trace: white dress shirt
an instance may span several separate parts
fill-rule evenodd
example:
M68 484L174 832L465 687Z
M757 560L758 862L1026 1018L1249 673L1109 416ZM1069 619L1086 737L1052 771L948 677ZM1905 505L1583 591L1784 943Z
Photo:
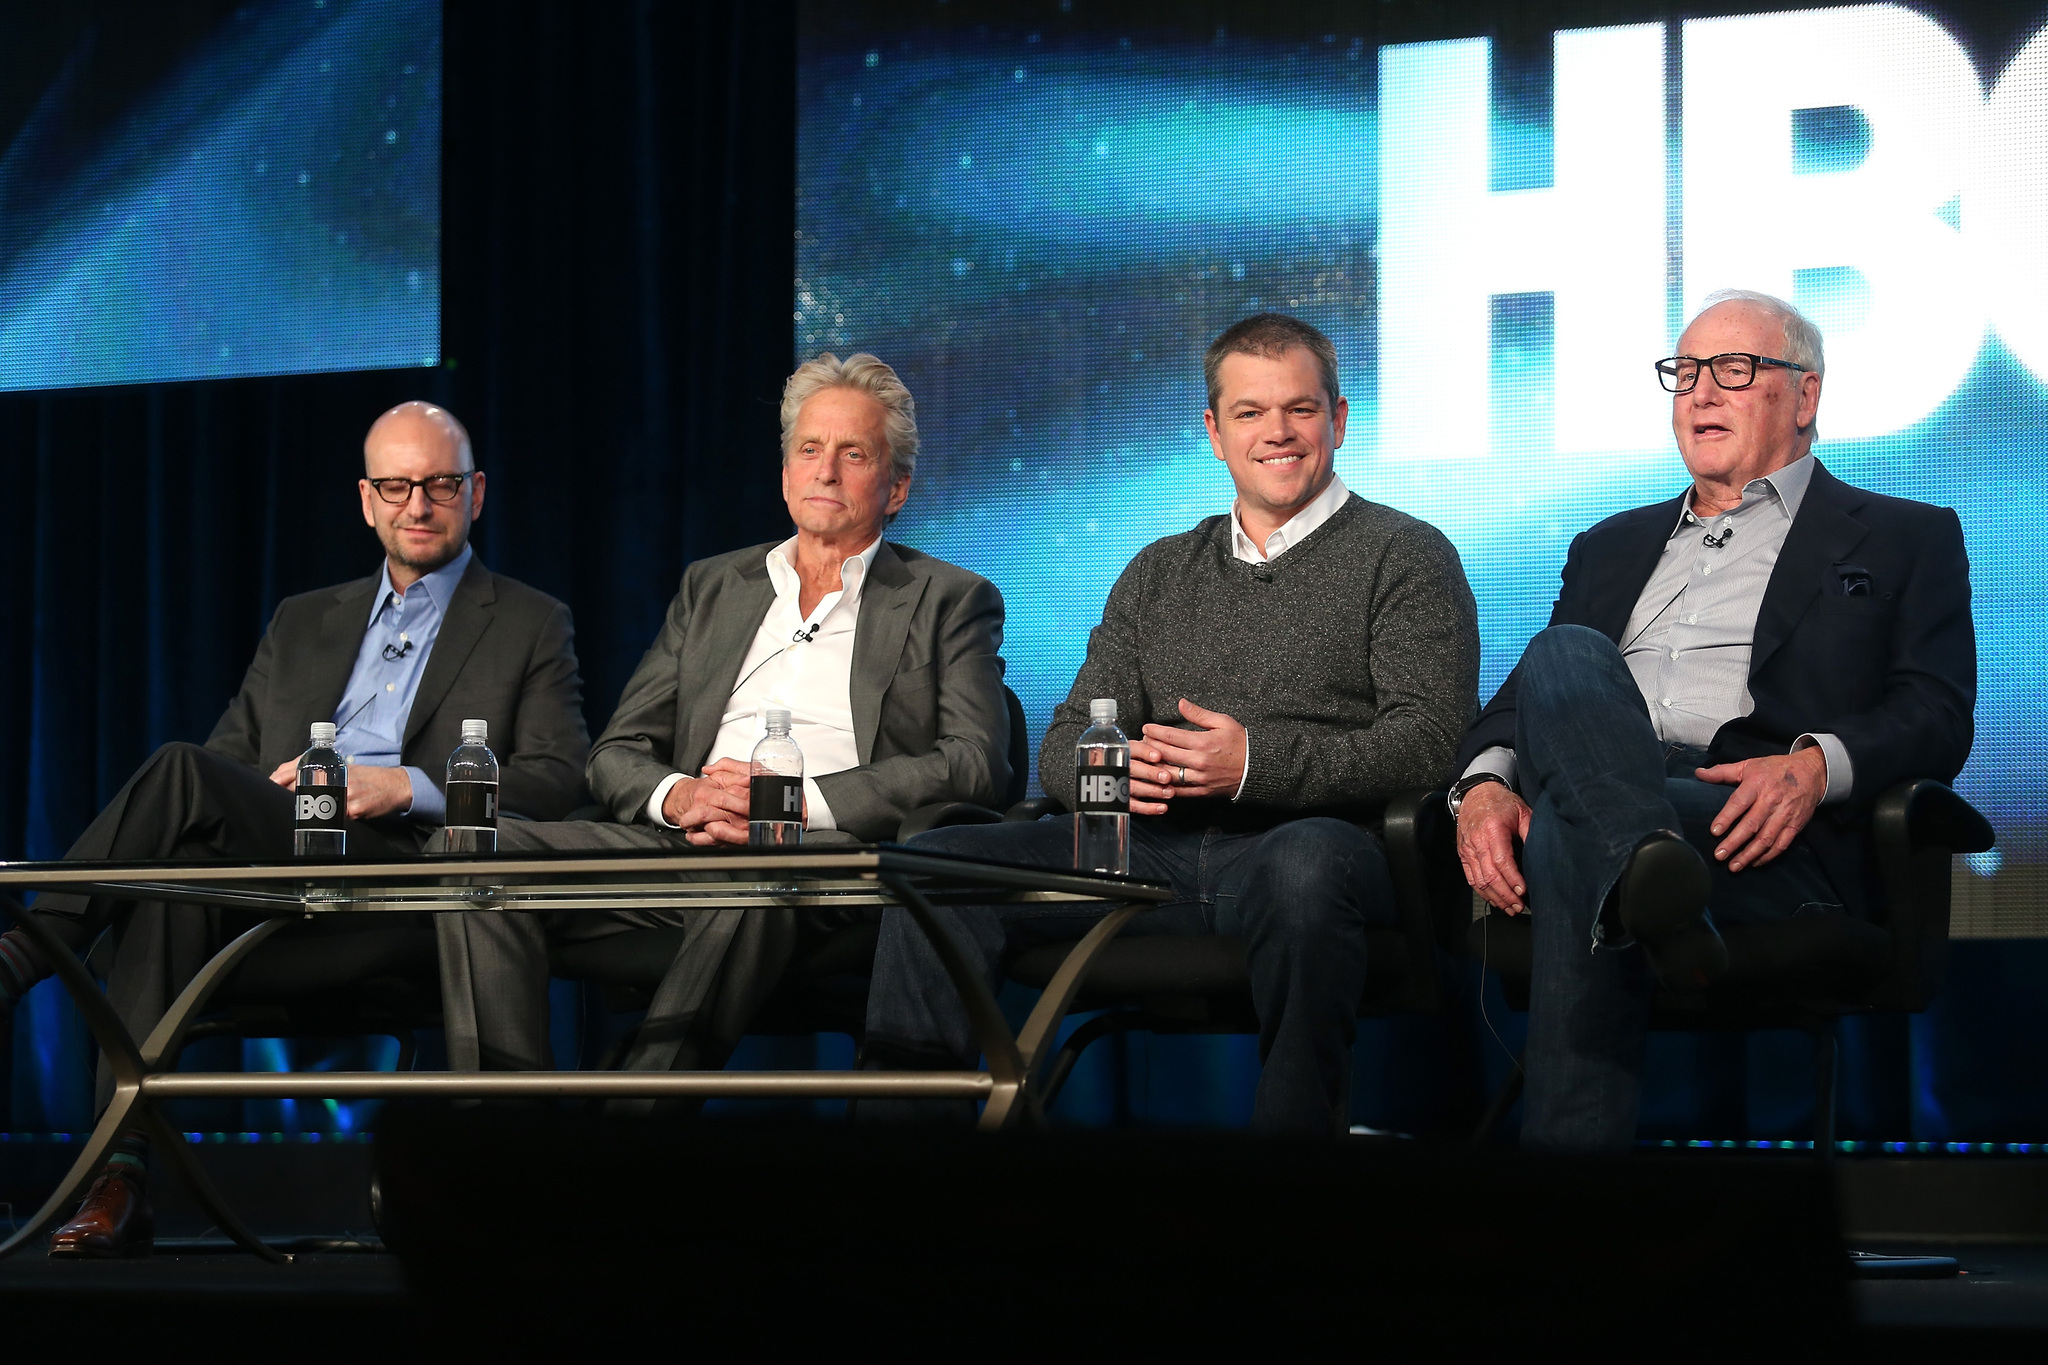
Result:
M1243 529L1238 501L1233 499L1230 515L1233 557L1242 562L1258 564L1278 558L1321 526L1344 505L1351 493L1333 472L1330 482L1322 492L1266 537L1263 545L1256 544ZM1247 729L1246 765L1233 801L1241 795L1249 775L1249 733Z
M807 829L837 829L832 811L814 778L859 766L850 699L850 679L861 589L882 543L880 538L840 564L841 589L824 596L807 616L800 611L800 581L794 566L795 537L769 550L765 561L775 594L739 671L739 681L726 707L706 765L728 757L745 763L765 731L765 711L786 708L791 714L791 734L804 756ZM676 772L657 785L646 807L649 822L673 828L662 810L668 791L686 775Z

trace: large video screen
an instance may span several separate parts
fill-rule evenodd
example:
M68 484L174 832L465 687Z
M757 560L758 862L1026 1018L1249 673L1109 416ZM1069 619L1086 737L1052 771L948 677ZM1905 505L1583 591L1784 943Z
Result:
M0 30L0 389L13 390L425 365L439 360L440 0L140 0L136 3L11 5Z
M1458 545L1481 608L1484 699L1547 619L1570 537L1611 512L1675 496L1686 484L1652 366L1712 289L1757 288L1794 300L1825 330L1828 365L1817 453L1844 480L1958 510L1971 551L1981 678L1975 751L1959 785L1998 825L2001 849L1973 860L1965 880L2029 918L2048 848L2044 797L2048 457L2048 9L1877 4L1696 18L1648 5L1633 22L1508 31L1525 6L1436 7L1435 29L1397 27L1394 7L1358 7L1359 28L1334 27L1330 6L1249 5L1167 7L810 5L803 33L796 352L872 350L898 367L918 399L924 442L914 494L892 535L991 577L1006 595L1008 674L1038 735L1071 682L1112 581L1140 546L1229 508L1232 487L1203 436L1202 349L1231 320L1267 308L1303 316L1336 340L1352 418L1336 468L1353 491L1435 522Z

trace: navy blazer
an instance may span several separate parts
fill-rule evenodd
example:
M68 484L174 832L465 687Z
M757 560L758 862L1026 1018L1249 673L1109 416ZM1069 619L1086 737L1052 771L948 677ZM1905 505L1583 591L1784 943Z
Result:
M1710 748L1716 763L1784 753L1801 733L1834 733L1848 750L1854 774L1850 800L1822 808L1803 833L1851 910L1868 914L1876 895L1868 816L1877 795L1899 780L1924 777L1952 782L1972 748L1977 663L1966 550L1959 520L1952 510L1857 489L1817 466L1772 574L1759 610L1749 677L1753 711L1720 727ZM1681 513L1682 497L1612 516L1574 538L1550 622L1594 628L1617 643ZM1459 772L1487 747L1516 745L1516 674L1512 672L1466 735L1456 764Z

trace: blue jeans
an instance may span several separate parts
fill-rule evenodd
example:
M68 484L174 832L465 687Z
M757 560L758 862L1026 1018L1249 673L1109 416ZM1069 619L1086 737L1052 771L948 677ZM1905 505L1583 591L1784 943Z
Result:
M1639 839L1658 829L1679 833L1701 851L1712 872L1709 916L1721 923L1764 923L1814 911L1839 911L1840 903L1815 855L1801 839L1770 863L1733 873L1713 856L1712 821L1734 789L1692 776L1707 760L1704 750L1659 741L1638 688L1614 642L1587 627L1555 626L1536 635L1524 655L1518 672L1516 750L1523 793L1533 810L1522 858L1534 935L1523 1146L1559 1153L1626 1152L1634 1143L1647 1029L1657 985L1642 950L1599 924L1599 912Z
M1355 1016L1366 978L1366 927L1395 923L1394 891L1384 851L1376 837L1342 820L1309 817L1253 833L1175 827L1162 818L1135 817L1131 829L1131 875L1171 885L1176 898L1134 918L1122 934L1223 934L1244 938L1260 1032L1261 1071L1252 1124L1258 1130L1341 1133L1348 1124L1348 1082ZM867 1047L896 1065L972 1066L978 1052L962 1002L927 940L905 911L885 910L867 1013ZM1004 955L1015 948L1081 937L1109 907L1001 904L939 907L940 920L992 990L1000 989ZM1073 866L1072 816L1034 822L943 828L916 837L911 846L997 861L1062 868ZM868 1101L861 1111L879 1118L884 1107Z

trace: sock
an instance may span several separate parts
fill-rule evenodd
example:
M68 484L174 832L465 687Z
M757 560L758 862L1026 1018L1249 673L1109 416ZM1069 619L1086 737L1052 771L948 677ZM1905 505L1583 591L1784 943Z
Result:
M129 1132L117 1140L104 1168L106 1172L119 1174L139 1185L146 1184L149 1141L143 1134Z
M51 975L49 968L30 940L17 928L0 935L0 1014L11 1012L18 1000L39 982Z

